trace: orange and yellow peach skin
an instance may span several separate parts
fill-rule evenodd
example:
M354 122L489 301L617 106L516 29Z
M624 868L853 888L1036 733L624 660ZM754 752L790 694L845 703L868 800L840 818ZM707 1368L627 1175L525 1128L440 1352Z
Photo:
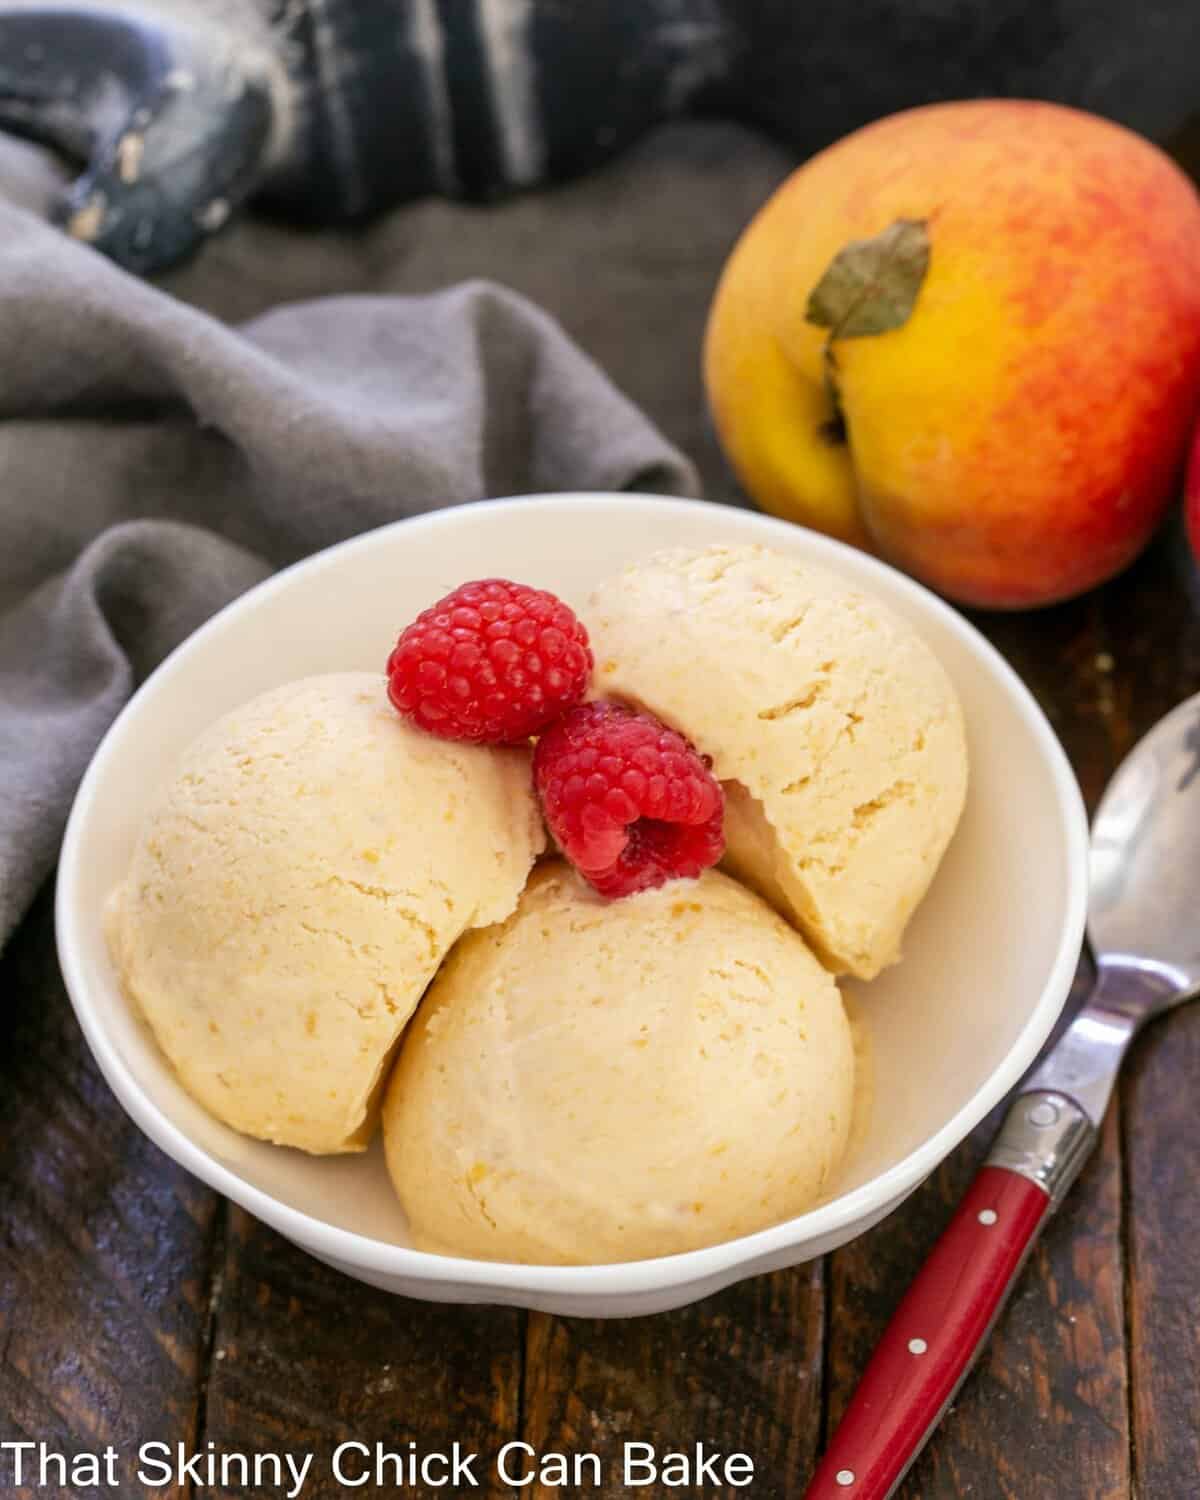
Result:
M1200 387L1200 199L1184 175L1156 147L1111 122L1061 107L1026 101L980 101L931 106L890 117L851 135L797 170L751 222L724 270L706 332L705 378L719 437L746 490L766 509L876 551L957 600L986 606L1019 607L1070 597L1115 573L1139 552L1173 496ZM833 410L821 374L825 331L805 321L806 299L837 252L850 241L871 238L900 218L927 220L931 261L911 316L899 329L834 344L846 441L829 434Z

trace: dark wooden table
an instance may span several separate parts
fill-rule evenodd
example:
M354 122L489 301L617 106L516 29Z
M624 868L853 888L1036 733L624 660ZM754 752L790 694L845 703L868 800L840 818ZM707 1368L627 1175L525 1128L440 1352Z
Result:
M114 1445L126 1461L144 1441L318 1455L305 1498L382 1493L372 1487L342 1491L328 1478L327 1454L342 1441L492 1450L519 1436L538 1449L617 1455L625 1439L687 1450L698 1441L753 1456L755 1497L796 1497L884 1322L962 1192L997 1122L989 1121L885 1224L820 1262L748 1282L685 1310L641 1320L600 1324L500 1309L440 1307L390 1298L337 1276L208 1191L167 1160L124 1117L90 1059L62 990L53 947L51 893L46 890L0 961L0 1440L38 1439L67 1452ZM1165 1018L1139 1042L1106 1123L1102 1147L1037 1249L979 1367L905 1485L903 1500L1194 1500L1200 1492L1200 1005ZM380 230L364 272L353 247L335 238L303 274L289 270L279 230L246 228L215 242L181 292L243 317L281 294L309 295L327 285L411 291L506 264L504 277L545 304L701 463L711 495L726 485L703 414L694 357L714 276L739 226L787 167L775 152L717 127L652 142L608 178L609 212L571 190L494 211L487 242L447 230L459 211L435 203L419 210L423 232ZM1068 750L1090 805L1136 736L1200 684L1200 580L1176 519L1128 574L1085 599L1035 614L976 618L1037 694ZM116 1490L16 1488L0 1457L0 1495L183 1494L190 1485L147 1492L123 1470ZM640 276L656 289L625 325L611 311L627 304ZM666 196L668 211L637 217L640 202ZM664 1498L686 1492L657 1486L629 1492ZM591 248L586 279L571 257ZM589 1494L624 1494L615 1481ZM197 1500L230 1492L194 1487Z
M204 1188L163 1157L123 1116L88 1055L58 979L47 891L4 956L0 1005L0 1440L32 1438L70 1452L111 1443L125 1456L147 1441L319 1454L305 1496L382 1492L338 1489L321 1457L343 1440L493 1449L516 1436L541 1449L617 1455L625 1438L689 1450L697 1440L755 1458L755 1497L798 1497L827 1427L836 1419L886 1318L952 1208L995 1125L988 1121L889 1221L820 1262L751 1281L685 1310L640 1320L600 1323L488 1308L440 1307L391 1298L340 1278ZM1200 1195L1198 1191L1200 1006L1178 1010L1141 1040L1106 1123L1102 1147L1033 1257L982 1361L902 1492L906 1499L1192 1500L1200 1490ZM1037 693L1068 749L1090 803L1135 737L1200 682L1200 582L1175 523L1128 575L1088 598L1036 615L978 619ZM0 1495L36 1494L0 1462ZM125 1474L118 1495L149 1493ZM595 1494L624 1493L615 1477Z

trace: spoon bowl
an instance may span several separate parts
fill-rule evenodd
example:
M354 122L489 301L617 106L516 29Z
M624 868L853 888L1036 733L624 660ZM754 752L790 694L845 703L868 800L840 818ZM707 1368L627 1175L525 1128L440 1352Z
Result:
M1143 1018L1189 997L1200 985L1200 925L1196 918L1196 892L1200 887L1200 697L1199 693L1181 703L1146 734L1116 772L1095 814L1091 835L1089 939L1100 969L1142 975L1146 982L1125 986L1121 1009L1136 1005Z

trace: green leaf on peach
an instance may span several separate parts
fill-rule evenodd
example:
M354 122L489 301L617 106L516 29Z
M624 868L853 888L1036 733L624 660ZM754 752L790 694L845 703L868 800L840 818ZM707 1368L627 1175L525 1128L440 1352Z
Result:
M806 321L829 330L829 340L876 335L902 326L910 317L928 269L930 257L930 242L926 219L898 219L873 238L849 242L835 256L809 296L806 309Z

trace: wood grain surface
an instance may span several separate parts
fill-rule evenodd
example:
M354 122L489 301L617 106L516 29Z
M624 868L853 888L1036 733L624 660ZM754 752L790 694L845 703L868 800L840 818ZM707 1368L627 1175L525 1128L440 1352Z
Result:
M752 1493L766 1500L795 1494L798 1477L811 1468L819 1432L823 1352L823 1274L819 1264L756 1278L692 1306L653 1317L618 1321L567 1320L542 1314L530 1315L526 1352L523 1434L535 1450L595 1451L602 1459L602 1495L636 1493L657 1499L681 1493L660 1481L627 1491L622 1485L622 1444L652 1443L660 1454L682 1452L694 1459L696 1443L703 1443L706 1454L747 1454L756 1465ZM538 1486L527 1492L544 1497L555 1492Z
M98 1451L108 1443L128 1454L146 1440L194 1442L206 1361L206 1331L213 1276L217 1198L162 1155L124 1115L95 1067L62 989L54 947L50 891L44 893L3 955L0 1005L0 1441L41 1440L66 1453ZM74 1488L16 1486L11 1462L0 1457L0 1496L74 1494ZM129 1481L121 1493L140 1496L142 1489Z
M403 1461L413 1443L420 1450L449 1450L457 1440L465 1451L489 1454L518 1435L522 1314L512 1310L479 1307L457 1308L404 1300L355 1284L294 1248L239 1209L229 1209L219 1252L211 1353L200 1421L200 1435L224 1452L293 1451L317 1456L303 1494L310 1500L343 1494L386 1492L397 1469L385 1458L381 1486L343 1487L335 1480L331 1460L340 1445L360 1442L373 1451L346 1450L340 1462L347 1482L374 1472L376 1442ZM509 1493L489 1483L490 1460L475 1467L483 1497Z

